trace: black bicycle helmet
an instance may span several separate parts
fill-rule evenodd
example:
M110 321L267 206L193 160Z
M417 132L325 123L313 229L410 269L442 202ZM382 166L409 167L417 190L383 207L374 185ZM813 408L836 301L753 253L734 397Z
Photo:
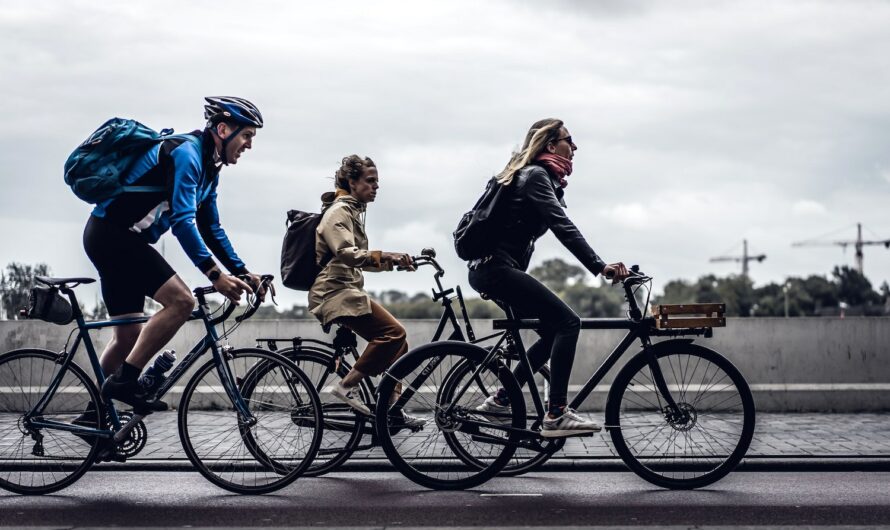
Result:
M236 97L205 97L206 102L204 115L208 122L208 126L212 126L220 122L229 122L244 126L252 126L258 128L263 127L263 118L258 108L248 100Z

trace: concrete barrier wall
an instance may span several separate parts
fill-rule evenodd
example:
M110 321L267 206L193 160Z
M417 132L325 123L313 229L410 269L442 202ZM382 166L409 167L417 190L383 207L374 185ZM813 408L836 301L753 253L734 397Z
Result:
M717 328L712 339L697 338L696 342L721 352L735 364L751 384L759 411L863 411L890 410L890 318L759 318L729 319L727 328ZM56 352L62 348L73 326L60 327L40 322L0 321L0 352L25 347L47 348ZM229 340L234 347L254 346L258 337L278 337L285 339L296 336L329 340L315 321L248 321L232 333ZM608 353L617 345L624 333L620 331L582 331L571 383L573 389L579 388ZM437 322L425 320L404 321L412 347L426 343L434 334ZM201 323L190 323L170 344L182 358L203 335ZM588 400L585 408L601 408L612 377L624 363L620 362ZM110 337L110 330L93 332L93 340L99 352ZM490 321L473 321L478 337L491 333ZM85 368L89 366L81 346L76 361ZM630 352L640 349L635 345ZM175 403L176 395L169 400Z

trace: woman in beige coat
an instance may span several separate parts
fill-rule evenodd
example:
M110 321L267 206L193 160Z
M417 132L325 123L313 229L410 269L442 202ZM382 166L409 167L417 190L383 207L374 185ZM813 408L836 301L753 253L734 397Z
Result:
M323 194L323 215L317 230L316 245L316 258L319 263L326 264L311 288L309 294L309 310L325 325L335 323L349 328L369 343L351 371L332 389L331 394L361 413L370 414L370 410L360 399L355 389L363 377L379 375L408 350L405 329L387 310L372 300L364 290L363 271L392 271L395 265L404 270L415 270L409 254L369 250L364 222L367 205L375 200L380 183L375 163L370 159L352 155L344 158L335 176L336 191Z

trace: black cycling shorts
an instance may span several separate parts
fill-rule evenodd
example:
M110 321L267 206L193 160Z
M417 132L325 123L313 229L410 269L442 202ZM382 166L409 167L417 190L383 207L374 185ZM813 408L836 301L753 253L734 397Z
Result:
M137 233L116 225L104 219L91 215L84 230L83 243L87 254L99 273L103 298L109 315L113 316L131 313L142 313L144 309L144 300L146 296L152 299L160 287L176 274L172 268L154 248Z

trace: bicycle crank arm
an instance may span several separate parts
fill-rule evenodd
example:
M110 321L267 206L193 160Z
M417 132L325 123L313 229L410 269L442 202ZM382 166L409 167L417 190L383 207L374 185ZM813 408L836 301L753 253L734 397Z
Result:
M478 442L488 443L497 445L508 446L525 449L541 453L549 452L534 440L522 440L515 442L510 441L506 439L489 436L480 434L471 436L471 440Z
M144 415L138 414L134 414L130 420L118 431L114 435L112 440L116 443L121 443L127 438L129 434L137 425L144 417Z

